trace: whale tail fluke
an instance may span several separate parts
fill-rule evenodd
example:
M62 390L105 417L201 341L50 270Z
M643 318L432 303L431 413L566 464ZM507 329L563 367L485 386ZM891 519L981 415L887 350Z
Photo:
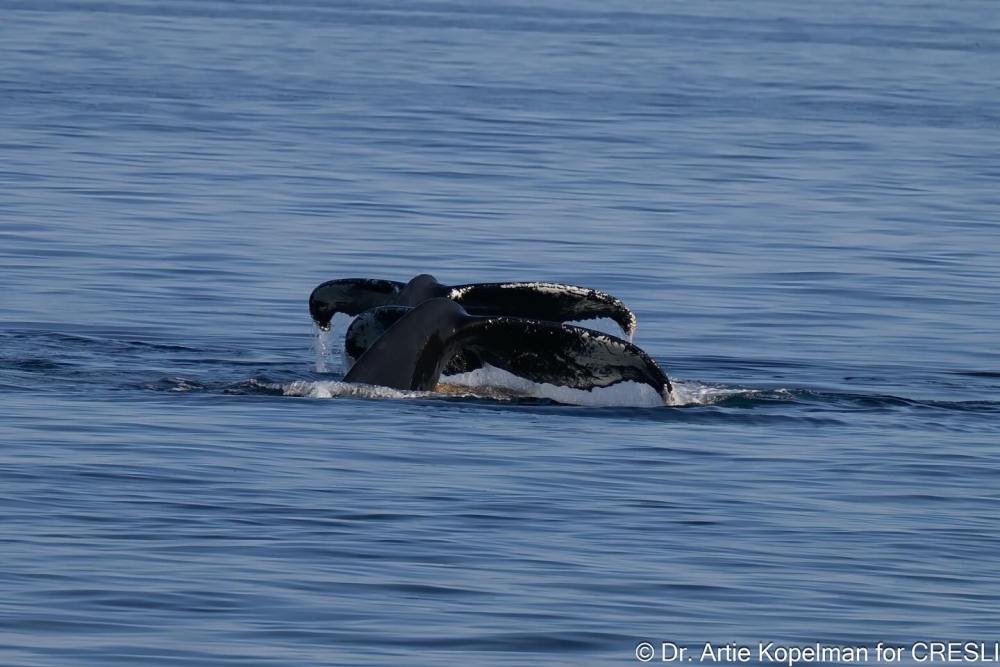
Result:
M466 364L489 364L531 381L584 390L606 387L628 381L649 385L664 397L670 390L669 380L653 359L633 344L610 335L571 325L512 317L482 317L470 315L462 306L447 298L435 298L412 309L387 308L365 316L378 326L380 317L394 321L361 354L344 379L348 381L413 390L433 390L445 369L457 358L469 360Z
M633 335L636 328L636 318L633 312L617 297L602 291L558 283L536 282L507 282L503 283L481 283L453 286L447 296L461 305L472 315L501 315L558 322L576 321L599 318L613 319L627 336Z
M310 313L315 323L322 329L328 329L333 316L339 312L353 316L375 307L391 303L405 287L404 283L378 279L349 278L328 281L321 284L314 289L309 298Z

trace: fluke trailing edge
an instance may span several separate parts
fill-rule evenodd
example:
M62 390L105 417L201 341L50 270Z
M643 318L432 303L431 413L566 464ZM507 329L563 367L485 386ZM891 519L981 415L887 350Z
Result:
M414 307L432 298L443 297L457 302L471 315L502 315L559 322L575 321L599 318L610 318L618 324L627 336L635 332L636 318L630 309L616 297L601 291L563 284L542 282L477 283L453 286L443 285L430 275L422 274L406 283L376 279L354 278L332 280L321 284L313 290L309 300L310 313L317 325L324 329L328 328L332 318L337 312L355 316L371 308L390 305Z
M309 302L311 316L320 328L328 329L332 318L338 312L356 316L345 336L345 359L353 365L343 380L406 390L433 390L443 374L454 375L491 365L529 381L583 390L607 387L624 382L637 382L651 387L666 400L671 389L670 382L654 360L631 342L600 332L564 323L569 320L613 318L628 335L635 331L636 317L619 299L607 293L575 286L537 282L487 283L445 286L426 274L405 283L372 279L342 279L325 282L312 291Z

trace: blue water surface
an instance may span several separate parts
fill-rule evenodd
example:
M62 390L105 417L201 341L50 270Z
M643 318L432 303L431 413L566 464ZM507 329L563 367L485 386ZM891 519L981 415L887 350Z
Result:
M930 639L995 641L1000 616L1000 258L999 6L993 1L732 2L356 0L0 0L0 663L5 666L626 665L639 641L903 644ZM465 396L316 396L340 372L320 372L305 298L323 280L357 275L402 280L429 270L445 283L546 279L600 288L622 297L640 318L636 339L689 394L683 406L589 407Z

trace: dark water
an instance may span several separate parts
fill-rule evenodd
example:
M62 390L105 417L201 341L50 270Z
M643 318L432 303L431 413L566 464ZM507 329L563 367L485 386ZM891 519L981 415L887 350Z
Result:
M92 1L0 1L0 662L4 665L625 665L639 641L906 644L922 639L995 641L1000 609L1000 356L999 9L995 2L691 3L614 2ZM686 389L684 406L586 407L468 397L319 397L340 375L318 373L305 297L322 280L353 275L405 279L426 270L451 283L500 279L558 280L613 291L638 312L640 344Z

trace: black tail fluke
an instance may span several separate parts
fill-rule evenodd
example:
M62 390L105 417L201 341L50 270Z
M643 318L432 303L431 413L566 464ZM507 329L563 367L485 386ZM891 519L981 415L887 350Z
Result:
M323 329L328 329L333 316L339 312L354 316L371 308L392 303L406 285L399 282L375 279L349 278L328 281L321 284L314 289L309 298L310 313L315 323Z
M473 358L531 381L584 390L610 386L626 380L646 384L665 397L670 390L669 380L653 359L635 345L610 335L566 324L509 317L480 317L469 315L461 306L446 298L437 298L405 312L389 308L384 313L386 318L395 317L396 321L363 352L345 377L345 381L387 386L398 389L429 390L435 387L445 369L458 356Z
M559 322L575 321L599 318L608 318L614 320L627 336L634 334L636 327L636 317L622 301L610 294L596 290L566 284L539 282L509 282L505 283L479 283L451 287L447 296L461 305L472 315L501 315Z

